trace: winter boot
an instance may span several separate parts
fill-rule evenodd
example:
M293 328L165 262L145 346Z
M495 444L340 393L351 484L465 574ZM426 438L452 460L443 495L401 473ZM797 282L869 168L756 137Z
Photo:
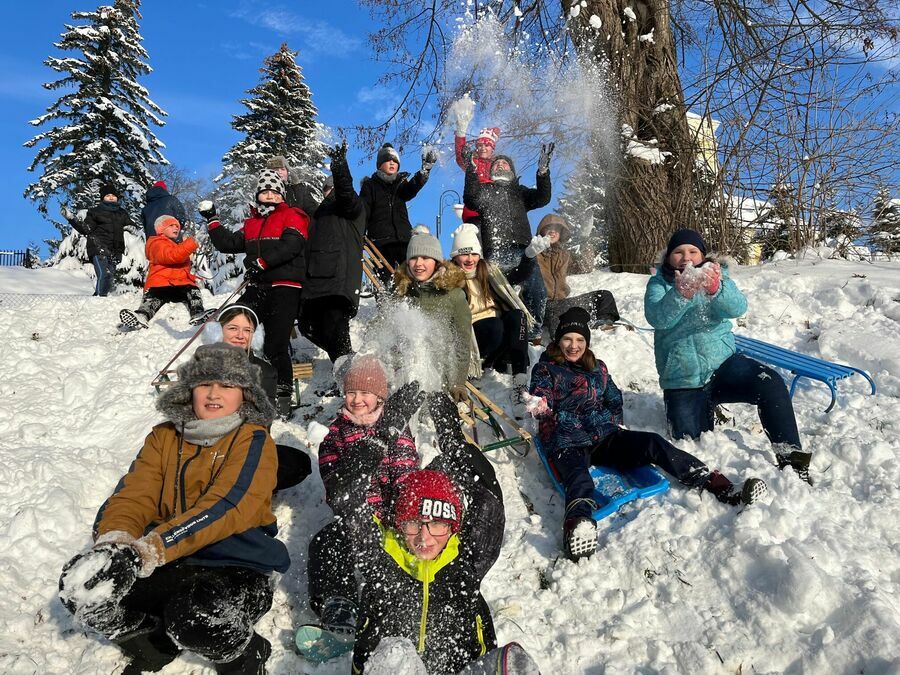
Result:
M215 314L218 311L215 309L208 309L192 315L189 321L190 325L197 326L202 324L206 322L208 318Z
M520 420L526 419L527 415L525 396L528 390L529 379L528 375L523 373L514 375L513 380L513 388L511 392L510 399L512 406L515 419Z
M123 670L121 675L135 675L148 672L158 672L179 655L179 649L165 633L158 618L147 616L142 624L134 631L115 640L121 650L131 657L131 661Z
M564 524L564 548L566 556L574 562L582 558L590 557L595 553L597 545L596 523L593 519L585 517L568 518Z
M339 596L328 597L324 602L321 617L322 627L332 633L343 637L350 641L354 640L358 614L357 605L349 599Z
M759 500L759 498L767 492L767 485L759 478L750 478L746 480L740 490L728 479L717 471L713 471L702 485L702 488L710 492L721 502L732 506L749 505Z
M128 332L148 328L148 319L141 312L124 309L120 311L119 317L121 322L119 327L122 332Z
M223 663L216 663L216 672L220 674L245 675L265 675L266 671L265 665L271 653L271 643L255 632L244 652L234 660Z
M291 418L292 410L292 388L290 384L278 384L276 389L277 409L278 415L283 421L287 421Z
M779 469L783 469L790 465L793 468L799 477L810 485L813 485L809 472L809 467L811 459L811 453L796 450L787 455L781 454L776 454L777 461Z

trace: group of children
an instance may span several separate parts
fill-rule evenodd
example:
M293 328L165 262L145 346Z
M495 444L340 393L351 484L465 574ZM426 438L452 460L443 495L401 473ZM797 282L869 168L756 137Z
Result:
M272 646L253 627L272 603L271 572L285 572L291 564L271 510L272 492L300 482L310 471L304 454L274 443L268 430L292 380L288 348L293 321L334 360L347 357L338 378L344 402L318 449L319 472L334 519L309 542L309 601L324 630L346 642L358 673L387 638L405 638L428 672L457 673L480 663L534 663L516 644L498 647L489 608L480 591L481 581L500 553L505 523L503 497L491 463L463 435L456 403L467 398L466 382L486 369L511 374L513 414L537 418L539 442L566 489L562 547L572 561L594 554L597 541L590 465L600 464L625 469L653 463L687 487L703 489L727 505L751 505L767 488L761 479L751 477L739 486L656 433L625 429L622 395L604 363L591 350L592 328L618 318L614 303L600 291L571 299L565 277L570 255L561 245L570 232L563 218L545 218L533 237L525 214L549 196L550 147L543 149L535 190L519 187L509 158L465 155L468 220L454 232L450 258L445 260L439 240L426 231L413 231L390 205L420 190L435 158L426 153L414 179L398 173L399 155L388 145L379 152L377 173L354 192L344 145L331 149L333 179L311 217L288 202L285 184L276 167L260 173L254 211L239 232L224 228L209 202L201 210L218 250L245 253L245 292L208 324L206 343L178 371L178 380L156 401L165 421L153 428L128 472L98 512L91 547L68 562L60 580L60 599L78 620L114 641L131 659L127 672L157 671L184 650L206 657L220 673L263 673ZM646 289L645 313L655 333L656 362L672 438L695 438L712 427L715 404L736 401L755 403L781 468L790 466L808 483L810 455L801 446L789 395L778 373L735 352L730 320L746 311L746 300L730 277L727 262L708 255L700 234L684 229L674 233ZM380 241L397 265L387 293L419 310L434 326L432 363L440 372L440 386L426 393L415 380L392 389L396 376L377 354L352 354L348 322L356 312L363 239L377 213ZM166 260L179 261L192 240L178 241L178 222L161 215L146 247ZM424 467L409 422L416 415L436 430L440 454ZM550 343L532 367L528 348L548 328ZM149 282L189 279L185 262Z

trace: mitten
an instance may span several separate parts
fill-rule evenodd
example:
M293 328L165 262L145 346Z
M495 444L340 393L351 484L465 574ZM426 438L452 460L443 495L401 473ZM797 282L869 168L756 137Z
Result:
M433 149L429 148L423 152L421 156L422 162L421 169L422 173L427 175L437 161L438 157L436 152Z
M721 268L719 263L714 262L704 266L705 280L703 287L707 294L714 295L718 292L721 282Z
M525 403L525 408L528 413L535 417L539 417L545 415L551 411L548 404L546 398L532 395L525 391L522 396Z
M75 556L64 566L59 582L59 597L65 607L73 614L80 608L92 605L117 606L131 588L141 568L141 559L136 549L129 544L115 543L103 543L86 552Z
M463 403L469 401L469 392L465 385L455 385L449 389L449 393L455 403Z
M387 399L384 405L384 411L381 418L376 425L377 435L383 439L389 446L393 444L408 424L410 419L419 408L425 398L425 394L420 389L418 381L412 381L399 389Z
M544 236L536 235L531 240L531 241L525 250L525 255L530 258L534 258L541 253L550 247L550 236Z
M441 392L429 394L429 410L440 443L443 450L445 439L457 443L466 443L461 426L458 408L452 396Z
M77 214L70 209L68 207L66 204L61 204L59 210L61 215L65 220L69 221L73 221L77 219Z
M474 103L468 95L468 93L454 103L455 117L455 130L456 136L465 136L469 126L474 116Z
M212 201L204 200L198 204L198 213L209 222L216 219L217 215L216 205Z
M461 150L461 155L463 162L466 167L472 167L472 158L474 154L474 146L470 143L466 143Z
M341 162L346 161L348 146L346 139L344 139L342 143L331 148L326 152L333 162Z
M252 278L259 276L266 268L265 262L260 258L254 258L246 255L243 263L246 271L245 273L245 277Z
M686 299L691 300L700 289L703 283L703 277L694 273L686 274L680 271L675 271L675 287L677 292Z
M542 144L538 165L537 174L546 174L549 170L550 161L555 148L555 143L552 142L548 144Z

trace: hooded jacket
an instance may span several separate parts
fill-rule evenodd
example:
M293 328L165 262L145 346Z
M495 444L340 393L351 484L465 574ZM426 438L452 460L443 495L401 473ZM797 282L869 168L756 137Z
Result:
M71 221L73 229L87 237L87 255L91 258L96 256L121 259L125 251L124 236L124 228L131 225L131 220L125 210L116 203L101 202L100 204L87 210L86 216L83 222Z
M449 365L444 374L445 381L448 387L464 386L471 368L480 369L480 364L473 363L473 352L474 336L470 308L463 288L466 283L465 273L456 265L450 262L440 262L435 274L428 281L420 282L409 276L406 265L399 266L394 275L395 294L400 297L407 297L425 313L438 320L448 329L449 345L452 351ZM448 344L442 343L439 348L445 349Z
M366 216L365 206L353 187L352 177L346 160L332 162L331 168L334 181L334 191L323 200L316 210L310 227L307 248L307 268L303 294L303 301L332 296L339 296L345 299L352 318L357 313L362 275L362 252L365 238Z
M189 237L178 243L163 235L154 235L148 239L145 248L145 252L149 263L149 267L144 286L145 291L156 287L179 286L196 286L196 276L190 273L191 261L190 257L198 247L197 241Z
M485 257L490 259L498 249L512 247L524 248L530 243L532 236L531 228L528 218L528 211L542 207L549 203L551 196L551 181L549 172L536 174L536 188L528 188L520 185L517 177L506 183L496 182L482 183L475 168L467 169L464 192L464 200L465 206L479 213L481 217L481 239ZM515 174L515 168L511 159L503 155L494 155L492 163L500 159L506 159Z
M408 214L406 203L414 198L427 182L427 178L420 170L410 180L407 172L398 172L394 181L388 182L384 180L376 173L363 179L360 191L360 196L366 208L367 217L366 234L376 246L391 243L404 243L410 240L412 230Z
M163 215L170 215L176 218L183 226L187 220L187 215L184 207L178 198L174 197L164 188L156 185L145 192L146 203L141 212L142 221L147 240L156 235L154 226L156 219Z
M208 224L210 238L216 249L224 253L243 253L262 260L264 270L257 278L257 283L301 287L306 273L305 254L306 239L308 235L309 219L306 213L281 201L268 216L263 216L254 210L240 231L234 231L222 226L218 219L214 219Z
M532 395L545 398L550 411L539 418L539 436L544 449L552 456L564 448L592 446L617 429L623 422L623 400L621 392L609 374L605 363L597 359L595 369L589 372L580 365L566 361L561 364L555 363L545 351L532 370L529 390Z
M701 388L705 385L719 366L736 351L731 320L747 312L747 300L730 278L727 259L718 260L721 266L720 288L713 297L700 290L690 301L679 294L674 285L674 276L661 257L657 272L650 278L645 292L644 305L646 320L655 328L654 339L655 360L661 389ZM716 261L715 256L709 256L706 261Z

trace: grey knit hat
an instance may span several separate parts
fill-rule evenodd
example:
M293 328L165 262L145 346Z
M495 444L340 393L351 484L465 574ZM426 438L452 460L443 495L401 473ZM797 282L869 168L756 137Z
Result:
M195 419L192 402L192 390L200 384L218 382L239 386L243 389L244 401L239 413L247 423L268 426L275 417L275 410L260 384L260 368L249 362L247 353L240 348L223 343L200 346L189 361L177 367L178 380L157 398L156 407L167 419L179 425Z
M406 261L418 257L424 257L431 258L437 261L443 261L443 254L440 242L436 237L427 232L414 231L407 248Z
M259 193L265 190L271 190L276 192L285 198L286 191L284 182L274 169L263 169L260 173L257 181L256 196L258 197Z
M289 170L290 168L286 158L283 156L273 156L267 160L266 167L268 169L276 169L281 168Z

